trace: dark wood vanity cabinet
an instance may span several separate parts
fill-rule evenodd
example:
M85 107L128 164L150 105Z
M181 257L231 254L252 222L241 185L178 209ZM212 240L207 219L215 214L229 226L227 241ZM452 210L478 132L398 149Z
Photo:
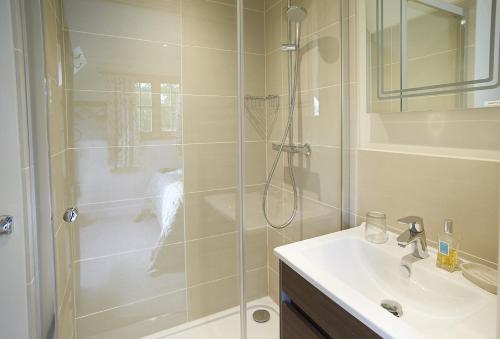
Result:
M308 282L292 269L282 262L280 262L280 327L281 339L312 339L323 338L346 339L361 339L382 338L326 296L320 291Z

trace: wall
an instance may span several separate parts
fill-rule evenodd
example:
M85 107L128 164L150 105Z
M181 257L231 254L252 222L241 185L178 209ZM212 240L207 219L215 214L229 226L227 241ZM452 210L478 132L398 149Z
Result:
M66 278L73 281L74 308L75 334L77 338L135 338L171 327L240 304L238 253L236 62L236 9L232 1L174 0L145 2L123 1L118 2L65 0L62 13L64 30L62 36L64 62L63 95L56 97L65 103L65 126L53 121L55 132L65 128L51 140L57 152L52 153L56 215L71 205L79 206L80 214L78 221L70 226L61 223L58 234L60 258L67 248L66 235L71 236L72 269L67 270ZM252 299L267 295L267 230L259 208L265 175L265 125L262 121L263 113L248 112L246 149L247 153L247 253L248 299ZM265 92L264 1L254 0L245 2L246 95L263 96ZM53 44L49 51L57 51Z
M298 213L291 225L280 231L268 226L268 260L269 294L278 303L278 260L272 252L275 247L300 240L340 230L341 182L341 99L340 2L329 0L293 1L294 5L304 6L308 13L302 24L301 58L299 92L297 99L297 110L294 115L294 142L299 143L310 143L313 152L310 158L295 155L293 167L299 195ZM268 107L267 156L267 171L269 175L276 153L271 148L273 142L280 143L288 115L287 109L288 95L288 65L287 54L280 51L280 44L287 41L287 1L276 1L267 1L266 8L266 95L280 95L280 109L277 113L272 107ZM288 171L286 156L282 156L273 179L268 202L269 216L274 223L281 223L288 219L293 207L293 196Z
M357 55L352 76L351 120L352 130L351 150L352 162L351 184L353 224L359 224L368 210L378 210L387 212L389 227L398 233L405 227L398 224L396 219L409 215L423 216L429 242L434 245L445 218L454 219L455 231L462 239L462 256L495 266L498 258L498 211L500 170L500 142L498 137L500 130L500 109L496 108L455 111L429 111L414 113L367 114L366 109L365 81L363 73L365 62L365 33L362 28L364 17L364 4L362 0L351 20L356 30L351 42L356 46Z

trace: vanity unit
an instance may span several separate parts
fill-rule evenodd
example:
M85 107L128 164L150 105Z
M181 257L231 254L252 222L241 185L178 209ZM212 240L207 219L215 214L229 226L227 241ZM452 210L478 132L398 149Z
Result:
M302 339L306 338L313 339L325 338L346 339L362 339L379 338L381 337L330 299L283 262L280 262L280 288L282 297L280 301L280 327L281 339Z
M430 248L428 257L414 261L402 260L411 253L411 249L397 246L402 240L401 236L389 232L389 241L384 244L373 244L365 241L363 227L356 227L351 229L275 248L275 254L280 258L280 300L281 316L280 323L282 339L326 338L345 339L367 338L442 339L460 338L491 339L496 338L496 296L479 288L464 278L460 272L450 273L435 267L436 253ZM391 305L399 305L394 310Z

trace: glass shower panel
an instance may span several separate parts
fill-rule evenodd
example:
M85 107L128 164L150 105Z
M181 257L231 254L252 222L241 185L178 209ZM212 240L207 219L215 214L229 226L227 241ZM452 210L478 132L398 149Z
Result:
M341 226L341 58L341 9L339 1L321 0L309 1L293 0L265 1L261 13L246 11L244 40L246 53L245 84L245 112L247 127L247 148L262 143L266 172L259 184L253 187L255 195L247 189L245 205L247 214L246 226L247 290L247 338L252 339L264 337L279 338L279 273L278 260L273 253L273 249L278 246L340 230ZM289 173L290 163L294 174L297 192L297 212L291 223L282 229L274 229L263 217L262 198L265 185L271 174L271 169L284 134L289 116L289 53L292 54L292 70L298 61L298 73L292 72L291 80L296 80L296 101L292 122L293 144L300 148L307 144L311 147L311 155L293 154L292 161L288 163L288 153L283 153L278 161L274 175L269 180L269 189L266 206L269 219L273 224L283 224L292 216L294 203L293 184ZM280 49L282 43L296 44L296 22L301 24L299 59L296 51L284 52ZM253 318L254 312L260 310L269 311L270 321L258 324ZM265 75L261 78L258 69L252 68L262 58L265 63ZM260 240L261 232L267 259L260 253ZM265 21L265 32L260 31L257 19ZM289 17L295 20L290 23L290 36L288 27ZM288 6L299 6L290 11ZM257 313L258 320L262 313ZM285 145L289 144L288 136Z
M66 204L78 206L81 215L72 228L73 280L75 331L78 338L138 338L148 335L160 339L183 325L184 332L194 328L191 322L240 305L238 238L238 144L236 98L237 93L236 8L230 4L200 0L158 0L148 1L64 0L63 7L67 145L65 151L72 198ZM251 163L259 163L259 150L264 148L264 142L253 140L248 155ZM248 169L250 184L261 184L265 171L263 166ZM239 335L238 316L233 327Z

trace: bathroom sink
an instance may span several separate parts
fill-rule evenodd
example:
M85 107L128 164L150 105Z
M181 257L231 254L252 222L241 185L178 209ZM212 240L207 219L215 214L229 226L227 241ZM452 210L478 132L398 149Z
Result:
M479 288L464 278L460 272L449 273L435 267L435 252L431 252L430 257L411 264L411 275L401 267L401 258L408 254L411 250L398 247L395 234L390 233L388 242L384 244L372 244L365 240L362 226L284 246L275 249L276 255L284 262L326 295L384 338L496 338L496 296ZM402 307L402 315L398 318L380 306L382 300L397 301Z

